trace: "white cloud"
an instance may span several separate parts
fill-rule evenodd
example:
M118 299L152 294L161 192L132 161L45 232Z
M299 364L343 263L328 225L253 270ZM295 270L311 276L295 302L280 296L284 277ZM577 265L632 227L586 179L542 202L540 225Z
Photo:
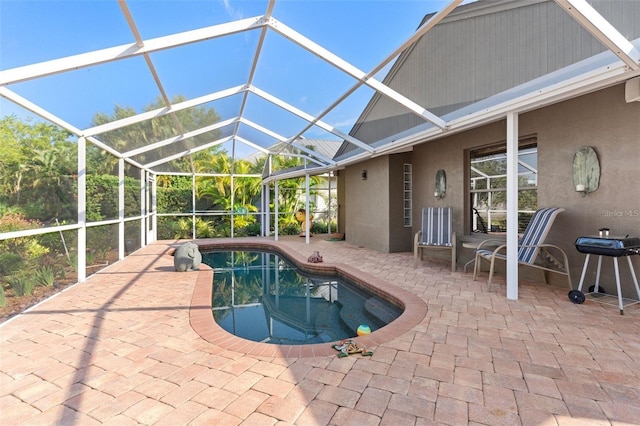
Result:
M242 19L243 15L241 11L236 9L235 8L231 6L231 1L229 0L223 0L223 3L225 10L230 17L234 19Z

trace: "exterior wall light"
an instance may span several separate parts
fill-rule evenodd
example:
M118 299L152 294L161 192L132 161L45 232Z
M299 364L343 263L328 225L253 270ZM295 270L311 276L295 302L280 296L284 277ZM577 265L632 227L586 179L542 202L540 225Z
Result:
M362 170L360 176L361 176L361 180L366 180L367 178L367 170Z

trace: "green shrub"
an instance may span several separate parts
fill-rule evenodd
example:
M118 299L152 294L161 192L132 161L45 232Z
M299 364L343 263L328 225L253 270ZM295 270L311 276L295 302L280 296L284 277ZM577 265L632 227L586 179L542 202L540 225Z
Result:
M296 235L300 233L301 232L301 228L299 224L288 224L280 228L279 233L281 235Z
M77 253L71 252L70 254L69 252L69 257L65 258L66 261L68 265L72 268L74 272L78 272L78 258Z
M47 287L52 286L54 282L55 278L55 272L52 266L44 266L37 270L35 276L36 285Z
M173 232L172 228L173 218L169 217L157 217L157 236L158 240L167 240L173 238Z
M0 286L0 307L4 307L6 306L6 302L4 286L1 283Z
M27 237L15 238L4 240L0 240L0 253L18 255L26 262L38 262L38 259L48 253L48 249L38 243L37 237L29 236ZM27 219L22 215L18 213L10 213L0 217L0 233L30 229L42 227L41 223L33 220ZM10 265L9 270L12 271L13 269Z
M24 262L21 256L17 254L13 253L2 253L0 256L0 275L10 275L15 272L19 270Z
M90 247L94 252L96 259L104 259L109 251L118 248L118 230L116 226L110 225L101 226L91 227L87 229L87 247ZM127 235L126 229L128 228L128 221L125 225L125 235ZM87 260L87 261L89 265L89 260Z
M171 227L172 234L170 238L179 239L188 239L193 238L193 222L191 218L182 217L176 221L166 223ZM196 216L196 238L210 238L223 236L217 230L217 228L213 222ZM159 224L158 228L160 228Z
M311 226L311 232L315 234L326 234L328 231L328 226L326 222L313 222Z
M171 226L174 234L173 237L175 239L188 239L192 238L192 222L190 218L181 218Z
M119 180L118 176L97 174L88 173L86 183L87 198L86 206L87 221L97 221L107 219L114 219L118 217L119 211L118 202ZM125 191L125 198L124 202L125 216L129 217L139 214L140 210L139 190L140 186L139 181L129 177L125 177L124 181Z
M38 243L49 249L48 253L55 256L62 255L66 256L65 245L68 248L77 246L77 230L67 230L69 231L54 232L37 236ZM60 222L60 225L66 225L73 222ZM93 227L88 229L90 230L94 229Z
M159 213L185 213L192 210L192 182L191 177L185 176L162 176L167 182L163 184L158 184L157 191L157 207Z
M233 231L235 231L235 236L243 237L246 236L256 236L260 234L261 228L261 224L259 223L253 223L247 225L243 227L237 228Z
M196 219L196 234L197 238L210 238L214 236L214 228L211 222L198 217Z
M19 274L14 274L6 278L14 292L16 296L32 295L35 284L35 279L31 276L24 274L17 273Z

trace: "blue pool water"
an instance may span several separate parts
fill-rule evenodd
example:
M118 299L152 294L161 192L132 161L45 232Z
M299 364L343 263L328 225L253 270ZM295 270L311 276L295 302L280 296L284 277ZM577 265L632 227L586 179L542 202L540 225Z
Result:
M202 254L204 263L212 267L214 271L213 294L213 315L216 322L227 331L237 336L253 341L277 344L304 344L328 342L354 337L359 324L367 324L373 331L391 322L402 313L402 309L367 292L363 289L336 276L310 275L303 273L277 254L261 251L210 251Z

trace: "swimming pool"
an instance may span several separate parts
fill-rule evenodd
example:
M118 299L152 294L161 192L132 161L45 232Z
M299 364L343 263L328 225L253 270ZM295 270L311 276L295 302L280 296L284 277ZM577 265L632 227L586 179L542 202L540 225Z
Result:
M258 250L215 250L202 253L204 263L210 266L214 271L212 305L214 319L219 326L238 337L257 342L294 345L331 342L356 336L356 330L362 324L368 325L373 332L389 323L402 314L401 308L340 277L333 275L311 275L299 270L283 257L273 252Z

